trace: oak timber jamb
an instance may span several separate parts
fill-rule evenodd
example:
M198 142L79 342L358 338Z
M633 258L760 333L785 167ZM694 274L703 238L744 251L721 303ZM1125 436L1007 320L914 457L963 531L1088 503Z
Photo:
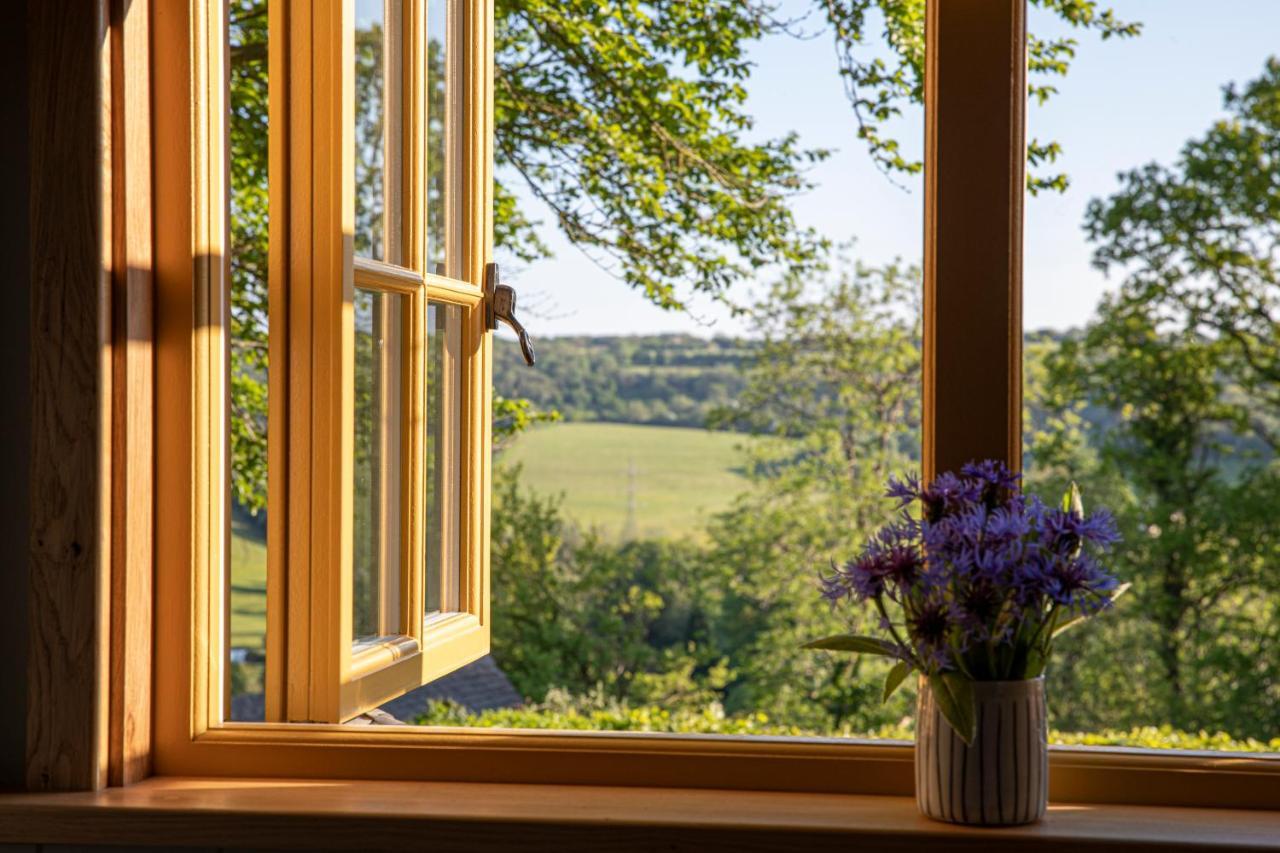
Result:
M29 40L30 262L30 379L29 558L26 783L31 790L99 789L106 783L107 704L104 695L108 652L106 580L110 556L108 507L110 411L110 248L105 236L111 210L104 189L112 177L104 166L103 85L108 14L105 0L86 5L78 0L46 0L28 3L25 23Z

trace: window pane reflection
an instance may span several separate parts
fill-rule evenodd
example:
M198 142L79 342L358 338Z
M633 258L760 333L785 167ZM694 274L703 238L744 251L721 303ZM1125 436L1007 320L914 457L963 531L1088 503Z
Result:
M405 296L357 289L355 300L355 382L353 565L353 639L359 642L401 631L400 593L402 498L401 476L404 438Z
M461 429L460 407L462 382L461 361L462 310L456 306L430 304L428 310L427 472L428 494L427 499L426 614L459 610L460 592L458 588L460 499L457 475L459 470Z

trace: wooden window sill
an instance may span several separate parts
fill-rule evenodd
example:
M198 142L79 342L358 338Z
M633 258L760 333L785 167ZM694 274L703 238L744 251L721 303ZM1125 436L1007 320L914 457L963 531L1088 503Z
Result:
M1116 806L1052 805L1044 822L1029 827L994 829L952 827L922 818L909 798L847 795L680 789L410 782L159 778L96 793L0 794L0 843L126 844L347 849L415 849L428 843L432 851L510 849L574 851L803 849L808 850L1024 849L1049 850L1280 850L1280 812Z

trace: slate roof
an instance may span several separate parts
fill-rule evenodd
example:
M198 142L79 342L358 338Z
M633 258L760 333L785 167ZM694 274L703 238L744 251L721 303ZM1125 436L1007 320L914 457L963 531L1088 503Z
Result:
M523 699L490 654L472 663L381 706L382 710L401 720L409 722L424 711L428 701L450 699L466 707L473 712L492 709L517 707L523 704Z
M399 720L410 722L424 711L428 701L450 699L474 711L520 706L524 701L506 675L489 654L472 663L383 705L380 710ZM234 721L261 721L264 716L264 702L261 694L243 694L233 697L230 719Z

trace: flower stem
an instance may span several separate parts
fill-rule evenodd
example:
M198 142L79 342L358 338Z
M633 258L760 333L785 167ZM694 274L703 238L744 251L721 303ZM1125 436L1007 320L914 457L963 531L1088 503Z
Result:
M923 672L924 668L921 666L921 662L915 659L914 651L911 646L903 642L895 628L892 621L888 615L882 599L881 595L876 595L874 600L888 630L896 643L910 655L912 659L910 662Z

